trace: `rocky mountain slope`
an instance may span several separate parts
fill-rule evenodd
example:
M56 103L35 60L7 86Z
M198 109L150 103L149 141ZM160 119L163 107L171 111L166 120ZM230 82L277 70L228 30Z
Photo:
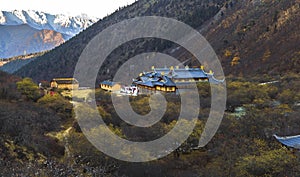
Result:
M97 21L97 19L92 19L85 17L71 17L64 15L53 15L41 12L29 10L27 11L19 11L15 10L10 12L6 11L1 11L0 14L0 54L0 58L6 58L23 54L30 53L38 52L51 49L61 44L67 40L74 36L91 25Z
M77 61L83 49L92 38L108 26L122 20L138 16L156 15L173 18L182 21L199 30L208 40L218 55L223 66L226 75L243 76L260 76L264 74L275 76L279 76L289 72L299 72L299 66L300 49L299 45L300 37L299 33L300 29L298 24L300 16L299 4L299 0L283 1L267 0L263 1L257 0L248 1L226 0L197 0L179 1L165 0L151 1L141 0L131 5L118 11L97 23L63 45L39 58L32 63L19 70L17 74L34 78L35 80L50 79L54 77L72 76ZM124 62L137 54L149 51L159 51L164 52L178 58L183 61L190 57L184 50L178 50L175 54L166 49L171 46L167 44L158 45L161 41L143 41L135 41L116 50L107 60L106 66L110 71L114 71ZM111 78L114 72L107 73L106 70L99 73L100 79ZM195 65L194 60L192 60L186 64Z
M19 26L0 26L0 31L1 35L0 42L1 47L0 51L1 55L0 54L1 58L6 58L15 56L28 53L32 53L51 49L65 42L65 40L62 34L58 32L51 30L38 30L34 29L27 25L21 25Z

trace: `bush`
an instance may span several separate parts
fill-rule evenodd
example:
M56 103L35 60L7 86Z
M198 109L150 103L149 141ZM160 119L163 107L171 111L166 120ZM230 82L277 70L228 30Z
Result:
M72 115L72 104L57 93L53 94L47 94L45 95L37 101L40 104L44 106L48 107L56 112L60 117L65 118L70 118Z
M32 80L33 79L28 78L24 78L24 79L18 82L17 83L17 89L24 95L25 95L28 100L37 101L42 95L39 90L38 85L35 84Z

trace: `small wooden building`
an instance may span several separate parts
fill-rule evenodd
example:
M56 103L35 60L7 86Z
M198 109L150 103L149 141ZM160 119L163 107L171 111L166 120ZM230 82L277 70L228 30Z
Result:
M79 82L74 78L54 78L50 83L50 87L53 88L62 89L77 90L79 87Z
M104 90L113 92L120 91L121 89L121 84L117 82L114 82L107 80L100 83L100 88Z

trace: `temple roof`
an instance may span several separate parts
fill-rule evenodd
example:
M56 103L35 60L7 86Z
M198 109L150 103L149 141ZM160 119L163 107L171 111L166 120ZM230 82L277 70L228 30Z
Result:
M187 79L192 78L190 79L201 78L208 78L208 74L203 71L202 69L198 68L187 68L175 69L171 70L168 68L155 68L155 72L157 72L161 74L163 73L169 77L175 79Z
M156 73L150 72L149 73L145 73L141 76L134 80L133 84L143 85L146 86L150 87L161 86L175 87L176 85L169 77L159 74L161 73Z
M110 80L106 80L100 83L101 84L108 85L109 86L113 86L117 84L118 84L118 82L108 81Z
M300 149L300 135L294 136L290 136L280 137L276 135L273 136L281 143L289 147L296 148L296 149Z
M79 82L74 78L55 78L50 82L56 82L58 84L78 84Z

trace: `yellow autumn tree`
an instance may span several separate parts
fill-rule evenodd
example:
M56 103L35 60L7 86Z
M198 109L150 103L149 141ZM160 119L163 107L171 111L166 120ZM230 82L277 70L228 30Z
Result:
M271 56L271 52L270 49L267 49L264 54L262 60L263 62L267 61L270 57Z
M231 62L231 66L234 66L239 64L240 62L240 57L239 56L235 56L235 58L234 56Z
M224 53L225 58L226 57L228 57L232 56L232 52L230 50L226 49Z

